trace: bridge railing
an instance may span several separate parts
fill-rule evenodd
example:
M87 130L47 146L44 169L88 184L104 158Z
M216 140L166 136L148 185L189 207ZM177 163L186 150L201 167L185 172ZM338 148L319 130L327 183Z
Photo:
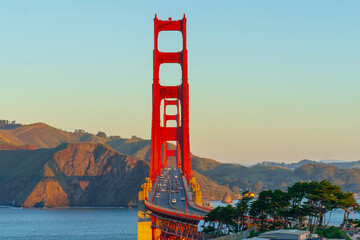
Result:
M191 218L194 217L200 220L202 220L203 219L205 215L201 214L192 213L188 211L179 210L171 209L159 206L151 203L147 201L145 201L145 206L149 207L152 210L157 210L160 212L167 213L175 215L182 215L186 217L187 216Z
M182 180L186 193L186 200L189 206L190 206L195 209L197 209L201 211L205 211L203 212L206 213L206 214L212 210L213 209L207 208L203 206L198 205L194 200L194 199L189 200L189 199L188 195L190 191L190 187L188 185L186 180L184 176L182 176Z

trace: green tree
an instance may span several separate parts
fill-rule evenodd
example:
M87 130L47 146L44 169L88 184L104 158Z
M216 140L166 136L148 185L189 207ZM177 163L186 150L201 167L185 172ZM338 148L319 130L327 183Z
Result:
M314 181L310 182L297 182L292 186L288 188L288 193L290 198L290 202L289 217L298 220L299 224L299 227L301 227L302 218L303 220L307 215L309 220L308 222L307 229L312 228L312 232L316 231L317 226L324 225L325 219L324 220L325 213L331 211L336 208L338 208L340 203L338 197L341 196L342 192L340 187L333 184L325 179L324 181L318 182Z
M96 135L96 136L104 138L107 138L107 136L105 132L99 131Z
M359 211L360 207L358 203L356 201L352 193L348 191L348 192L342 194L340 198L340 207L345 211L344 218L344 222L346 222L349 218L350 213L354 211Z
M302 228L301 219L308 218L307 230L311 230L311 232L324 232L327 228L318 228L318 226L326 226L324 217L326 213L330 211L330 216L328 222L330 221L331 213L334 209L344 209L344 218L340 229L345 229L345 237L348 223L359 226L360 220L349 220L349 216L352 211L360 212L360 206L356 202L351 192L343 192L340 187L335 185L325 180L320 182L315 181L309 182L296 182L293 186L289 187L287 192L279 190L267 190L259 192L259 198L253 201L247 191L242 193L242 199L238 201L235 208L229 205L226 207L217 207L203 219L209 224L202 230L207 233L212 233L212 237L235 232L239 229L243 230L245 226L245 219L248 214L252 221L258 224L261 231L271 228L288 227L290 220L297 220ZM236 219L238 224L233 220ZM340 234L338 230L336 234Z
M308 215L308 212L303 208L302 203L306 195L306 191L308 183L306 182L296 182L295 184L290 187L289 186L287 191L290 203L288 214L289 219L296 220L299 224L299 228L300 226L301 228L304 217Z
M359 228L360 226L360 219L349 219L348 221L350 225L352 225L354 227Z
M319 182L319 185L320 189L318 189L319 193L318 194L320 198L318 202L318 214L319 216L314 226L314 232L319 224L324 225L323 221L325 213L334 209L338 207L339 203L338 195L343 195L343 193L340 186L337 186L326 180Z
M344 216L342 224L340 225L340 229L344 229L345 231L345 235L347 234L347 230L349 221L349 216L351 212L360 210L360 207L358 203L357 204L352 192L347 191L346 193L342 192L337 194L338 202L338 207L343 209L344 211Z
M324 222L324 216L327 212L332 210L338 207L339 202L337 196L342 192L340 187L332 184L332 183L326 180L319 182L314 181L306 184L304 184L305 198L306 200L302 206L302 208L309 217L308 225L307 226L307 230L311 230L311 232L315 232L319 225L324 225L323 220Z
M235 208L230 205L228 205L225 207L219 206L214 209L210 212L204 217L203 232L209 234L213 237L219 236L232 233L233 232L237 232L238 228L237 224L234 220L236 217L235 212Z
M270 211L273 218L277 223L276 224L280 226L280 225L284 224L283 228L286 228L288 224L287 225L289 215L290 203L290 198L288 193L277 189L273 191L271 198L271 209Z
M244 191L246 192L242 192L242 198L237 202L236 207L235 213L238 220L239 226L239 230L244 230L245 224L245 219L249 212L250 207L250 203L253 198L254 197L250 196L249 191Z
M259 193L259 198L251 203L251 208L250 206L249 214L252 218L254 222L258 223L260 226L260 231L264 231L267 227L267 222L266 220L271 210L271 198L272 192L271 190L267 190Z

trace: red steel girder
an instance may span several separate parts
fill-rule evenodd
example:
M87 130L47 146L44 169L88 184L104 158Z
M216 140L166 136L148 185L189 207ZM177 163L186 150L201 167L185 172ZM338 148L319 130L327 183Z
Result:
M152 228L156 228L160 230L161 230L161 235L160 239L189 239L193 240L204 239L205 235L201 232L197 232L197 226L198 222L182 222L181 219L171 218L166 217L168 216L163 216L155 214L152 214Z

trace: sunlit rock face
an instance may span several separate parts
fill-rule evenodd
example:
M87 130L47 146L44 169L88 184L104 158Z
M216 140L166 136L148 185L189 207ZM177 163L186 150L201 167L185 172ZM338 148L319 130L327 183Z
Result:
M10 172L0 171L0 204L9 204L26 207L55 207L78 206L119 206L126 207L135 199L142 183L149 172L149 165L145 161L121 154L115 151L107 145L96 143L78 143L74 144L65 144L53 149L41 149L33 151L8 151L8 153L0 152L0 165L8 168ZM14 164L18 164L18 167L14 169ZM11 161L13 164L6 164Z
M232 198L231 198L230 194L226 193L223 198L222 201L222 203L229 204L233 202Z

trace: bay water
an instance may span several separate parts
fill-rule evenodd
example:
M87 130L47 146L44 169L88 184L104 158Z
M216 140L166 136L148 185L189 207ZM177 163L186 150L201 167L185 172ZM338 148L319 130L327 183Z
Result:
M48 239L61 240L83 240L132 239L137 239L137 209L115 208L69 208L47 209L35 208L29 209L6 207L0 207L0 239L19 240L27 239L42 240ZM342 222L344 210L336 210L331 213L330 225L339 226ZM212 201L213 207L224 205L219 201ZM353 218L360 218L360 213L353 213ZM329 214L327 214L325 219L329 219Z
M98 240L113 239L137 239L137 209L113 208L69 208L47 209L28 209L5 207L0 207L0 239L14 239L18 240L27 239L43 240L48 239L77 240L100 239Z

